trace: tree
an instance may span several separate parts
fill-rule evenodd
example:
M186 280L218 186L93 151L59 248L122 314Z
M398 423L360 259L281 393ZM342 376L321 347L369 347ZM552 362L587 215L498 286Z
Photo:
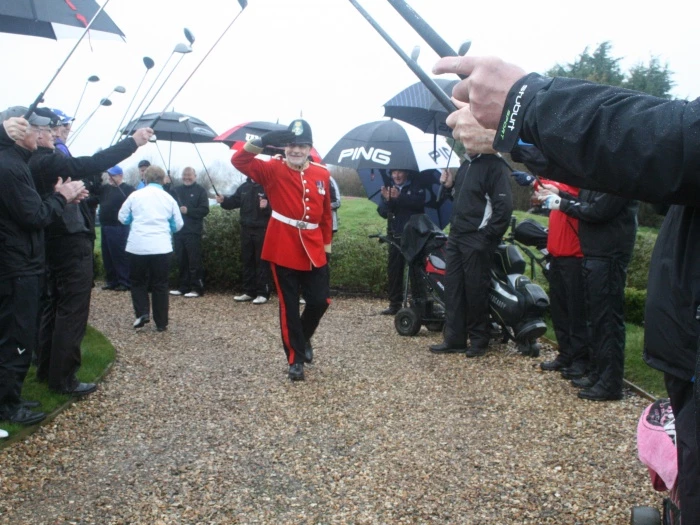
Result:
M582 79L644 92L659 97L671 99L670 91L675 84L671 79L672 74L667 63L662 65L657 57L652 57L647 65L641 62L632 67L628 73L622 72L619 63L622 58L615 58L611 56L612 44L608 41L600 44L592 54L585 48L577 60L563 66L558 64L548 70L545 74L552 77L562 77Z
M675 84L671 79L672 72L669 71L668 63L661 65L657 57L651 57L648 67L642 63L638 63L630 69L628 76L622 85L626 88L643 92L659 97L669 99L671 98L670 91Z

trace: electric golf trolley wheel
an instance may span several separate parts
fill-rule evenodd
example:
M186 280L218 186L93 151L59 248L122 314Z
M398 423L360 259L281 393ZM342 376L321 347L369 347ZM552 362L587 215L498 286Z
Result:
M395 327L398 333L403 336L413 336L417 335L421 327L421 321L419 316L415 310L411 308L402 308L396 313L394 321Z
M645 506L636 506L631 508L631 525L661 525L662 523L660 512L656 508Z

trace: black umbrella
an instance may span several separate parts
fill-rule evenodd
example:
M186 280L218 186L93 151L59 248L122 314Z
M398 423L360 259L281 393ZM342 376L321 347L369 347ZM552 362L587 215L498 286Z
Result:
M54 24L84 29L101 7L93 0L9 0L0 3L0 32L57 39ZM92 25L91 30L115 34L124 37L123 33L105 12L101 12Z
M397 119L410 124L427 133L451 137L453 131L446 125L445 121L449 113L425 86L422 82L417 82L397 94L384 104L385 116ZM452 89L460 80L451 80L436 78L435 82L451 97Z
M218 134L204 122L196 118L181 113L173 112L164 112L154 127L154 131L158 139L172 142L199 143L205 143L212 142ZM138 129L150 126L159 113L153 113L144 115L140 118L129 123L121 130L122 134L131 134Z

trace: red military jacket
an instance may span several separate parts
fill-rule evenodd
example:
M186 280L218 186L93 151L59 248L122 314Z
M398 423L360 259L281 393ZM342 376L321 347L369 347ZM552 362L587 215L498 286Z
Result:
M275 264L292 269L309 271L314 267L320 267L326 264L326 249L330 251L332 235L332 226L330 180L330 174L325 166L309 162L300 170L291 167L284 159L273 158L268 161L255 158L263 150L247 142L245 147L234 154L231 161L235 168L263 186L273 213L268 225L262 252L262 258ZM275 217L275 212L286 218L318 225L317 229L299 228Z

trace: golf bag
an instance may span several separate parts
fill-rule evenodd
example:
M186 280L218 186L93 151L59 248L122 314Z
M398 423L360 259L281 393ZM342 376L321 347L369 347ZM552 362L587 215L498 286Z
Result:
M534 356L540 354L537 338L545 333L546 327L542 317L550 302L543 289L524 275L526 264L510 235L494 252L491 270L491 284L489 295L490 313L495 335L506 341L511 340L515 341L521 353ZM431 331L441 331L445 320L444 285L445 267L445 247L448 236L425 215L414 215L408 222L402 235L400 247L388 237L379 235L373 236L398 248L409 265L414 265L416 275L420 276L423 294L417 301L408 299L408 282L404 288L404 305L395 316L395 327L398 333L405 336L415 336L423 324Z

